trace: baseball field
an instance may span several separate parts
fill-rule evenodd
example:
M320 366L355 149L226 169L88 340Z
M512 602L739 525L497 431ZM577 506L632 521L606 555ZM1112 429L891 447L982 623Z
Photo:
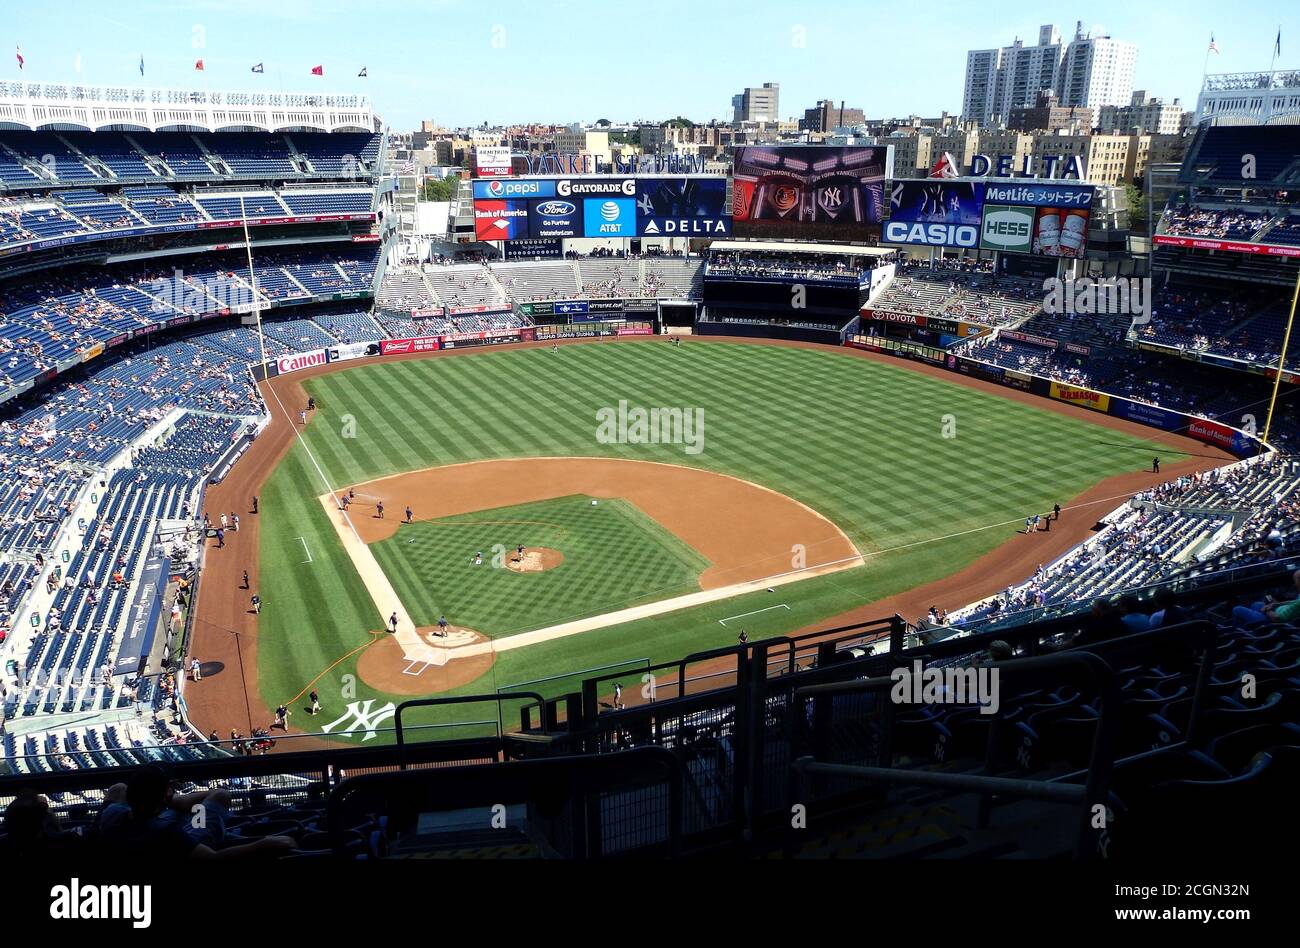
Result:
M572 673L605 667L632 668L735 642L741 628L752 638L810 629L855 615L876 617L913 604L909 594L944 589L947 609L991 593L1077 542L1098 518L1145 484L1213 462L1185 440L1091 417L1089 413L845 350L732 342L671 344L655 340L467 351L407 360L376 360L326 373L282 377L263 387L275 422L261 440L281 438L280 448L247 459L209 497L260 493L260 512L226 549L210 550L196 633L227 666L189 693L204 726L222 730L261 723L267 708L288 704L294 730L357 729L348 739L385 739L389 704L411 695L490 693L526 682L546 694L574 688ZM263 609L252 617L234 580L243 563L253 563ZM1054 532L1020 533L1027 515L1046 512L1057 502L1067 509ZM222 677L248 700L205 703L204 689ZM305 721L308 691L321 694L323 715ZM296 420L307 395L318 405L304 428ZM653 426L638 423L638 409L662 409ZM1165 459L1163 478L1145 475L1155 454ZM333 509L348 490L354 498L345 516ZM386 635L391 613L400 616L400 636ZM438 637L440 616L457 636Z

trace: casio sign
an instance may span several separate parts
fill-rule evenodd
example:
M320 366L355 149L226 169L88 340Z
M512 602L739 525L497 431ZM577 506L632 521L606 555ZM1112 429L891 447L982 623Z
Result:
M536 209L541 215L549 217L564 217L573 214L576 210L576 206L570 202L562 201L547 201L538 205Z
M893 243L972 248L977 247L979 236L977 228L971 225L961 225L937 223L925 224L917 222L889 222L885 228L884 242Z

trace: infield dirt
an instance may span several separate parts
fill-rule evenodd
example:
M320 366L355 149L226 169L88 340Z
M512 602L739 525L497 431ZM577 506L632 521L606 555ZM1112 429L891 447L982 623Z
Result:
M295 435L296 409L307 402L302 383L310 377L379 361L472 357L482 349L387 357L323 366L269 380L260 386L272 416L270 423L222 483L208 488L206 503L211 509L249 511L237 533L227 533L225 549L209 548L199 588L196 622L190 652L205 663L221 663L222 672L188 684L185 694L191 721L205 733L214 730L225 736L233 726L246 733L250 722L264 724L272 719L257 686L257 617L248 610L246 597L240 590L243 569L257 576L260 520L251 514L250 501L292 445ZM796 632L805 633L898 613L913 619L934 604L950 609L981 599L1031 575L1038 564L1049 562L1088 536L1097 518L1120 504L1120 498L1185 474L1220 466L1233 459L1225 452L1191 439L935 368L846 347L844 354L911 370L1166 445L1170 451L1184 456L1177 461L1167 457L1160 475L1142 471L1110 477L1073 498L1062 498L1063 516L1050 531L1029 535L1011 533L1005 543L952 575L898 595L868 603ZM687 340L688 345L721 343L788 346L826 351L824 345L712 337ZM615 342L574 340L563 345L664 345L662 338L646 337ZM551 342L518 344L507 348L544 348ZM366 662L383 660L382 651L372 659L362 656ZM384 647L382 639L365 650ZM305 742L294 741L296 748L307 749Z

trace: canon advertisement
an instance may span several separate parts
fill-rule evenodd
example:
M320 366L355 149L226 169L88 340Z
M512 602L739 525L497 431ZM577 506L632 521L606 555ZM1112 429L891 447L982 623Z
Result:
M889 146L856 147L792 146L742 146L735 149L732 209L734 236L745 238L788 238L812 240L855 240L878 239L885 208L884 180L891 175Z

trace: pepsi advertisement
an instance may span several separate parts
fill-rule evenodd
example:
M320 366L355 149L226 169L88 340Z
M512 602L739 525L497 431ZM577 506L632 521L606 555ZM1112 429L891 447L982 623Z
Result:
M883 229L882 242L894 244L965 248L979 247L985 185L981 182L928 179L894 181L890 191L889 218Z

